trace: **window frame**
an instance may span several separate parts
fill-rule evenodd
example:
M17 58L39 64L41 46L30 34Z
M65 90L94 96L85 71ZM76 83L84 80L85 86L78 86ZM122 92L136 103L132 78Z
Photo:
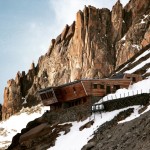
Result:
M100 89L105 89L105 85L104 84L100 84Z
M98 88L98 84L97 83L93 83L93 89L97 89Z

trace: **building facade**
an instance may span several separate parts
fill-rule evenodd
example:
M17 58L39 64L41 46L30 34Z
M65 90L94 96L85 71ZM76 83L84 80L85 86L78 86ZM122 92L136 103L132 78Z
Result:
M77 105L83 104L87 102L91 102L92 98L93 99L97 100L106 95L110 93L113 93L117 90L121 88L128 88L130 84L134 83L143 79L141 77L140 75L132 74L121 74L119 75L115 75L110 78L106 79L84 79L72 82L62 85L54 87L50 87L43 89L40 90L39 93L40 96L42 101L45 106L51 106L51 110L56 109L71 107Z

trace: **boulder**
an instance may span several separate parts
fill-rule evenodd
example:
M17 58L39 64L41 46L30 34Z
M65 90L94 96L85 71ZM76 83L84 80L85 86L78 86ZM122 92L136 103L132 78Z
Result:
M84 146L81 150L89 150L94 147L96 143L94 142L90 142Z
M33 128L27 132L20 136L19 142L21 143L30 139L31 139L41 136L42 133L43 135L43 131L45 134L44 130L46 130L47 133L48 126L49 127L47 123L42 123L44 124L41 124Z

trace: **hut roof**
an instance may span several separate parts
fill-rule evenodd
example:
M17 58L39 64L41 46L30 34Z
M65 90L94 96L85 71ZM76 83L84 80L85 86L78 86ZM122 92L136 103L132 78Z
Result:
M123 79L124 75L123 73L118 73L120 74L116 74L109 78L112 79Z

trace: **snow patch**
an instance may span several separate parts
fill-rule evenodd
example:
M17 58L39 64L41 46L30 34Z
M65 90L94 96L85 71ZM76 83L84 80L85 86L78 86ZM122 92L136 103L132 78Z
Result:
M141 109L141 106L140 106L136 108L135 108L133 113L128 117L123 120L118 122L118 124L130 121L138 117L139 116L141 115L137 112Z
M143 18L140 23L141 24L142 24L146 23Z
M125 73L129 73L129 74L133 73L137 70L141 68L145 65L150 62L150 58L148 58L148 59L142 62L130 70L126 71L125 72Z
M128 117L123 120L118 122L118 124L123 123L130 121L139 117L143 114L149 111L150 111L150 104L147 109L143 112L140 114L137 112L140 110L141 106L133 110L135 111Z
M140 50L140 46L136 44L133 44L132 47L138 49L136 50Z
M144 16L144 20L145 19L150 15L142 15Z
M11 143L12 138L15 134L20 133L22 129L26 127L27 123L35 119L36 118L40 117L47 109L48 108L40 105L37 105L39 106L35 106L30 108L26 107L28 108L23 108L20 112L15 115L11 116L8 120L4 121L1 121L0 124L0 149L6 149Z
M121 41L125 41L126 39L126 34L121 40Z
M22 105L27 103L26 99L24 99L24 103L23 101Z
M130 85L128 89L131 90L136 91L139 90L137 91L141 90L143 94L144 93L150 93L150 76L149 78L138 82L132 85Z
M123 68L116 72L116 73L120 72L129 65L129 64L130 63L126 64Z
M137 61L141 58L149 54L150 53L150 49L149 49L136 58L134 62L131 63L133 63Z
M150 68L148 69L147 69L146 73L150 73Z

